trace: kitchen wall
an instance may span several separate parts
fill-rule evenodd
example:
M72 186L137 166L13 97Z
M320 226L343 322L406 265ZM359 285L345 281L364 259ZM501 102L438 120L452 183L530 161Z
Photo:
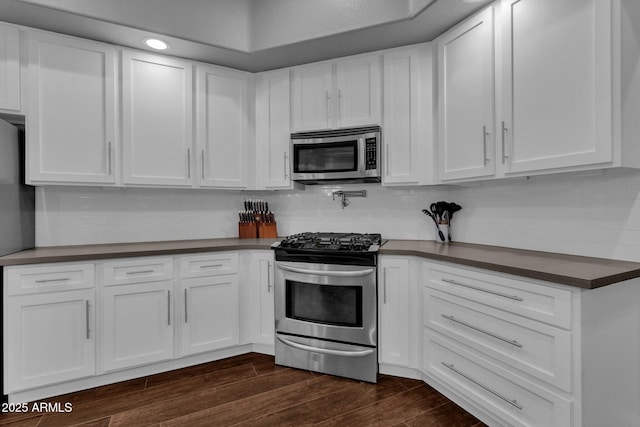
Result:
M277 218L279 235L286 235L306 231L335 231L380 232L385 238L404 239L435 239L434 227L430 219L420 212L432 202L440 200L455 201L463 206L463 210L455 215L452 232L454 240L468 242L636 261L640 261L640 171L608 171L590 174L548 176L485 182L476 185L425 187L410 189L385 188L374 184L333 187L308 187L303 191L257 192L169 189L119 189L76 187L40 187L37 192L37 246L46 246L222 237L237 237L237 211L242 209L243 198L262 198L268 201ZM338 200L332 201L331 192L340 188L351 190L367 189L368 198L351 198L349 207L342 209Z

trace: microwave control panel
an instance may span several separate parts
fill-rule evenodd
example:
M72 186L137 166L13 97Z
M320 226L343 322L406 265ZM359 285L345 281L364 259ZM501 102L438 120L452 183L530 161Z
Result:
M365 142L365 166L366 170L373 170L377 169L377 138L367 138Z

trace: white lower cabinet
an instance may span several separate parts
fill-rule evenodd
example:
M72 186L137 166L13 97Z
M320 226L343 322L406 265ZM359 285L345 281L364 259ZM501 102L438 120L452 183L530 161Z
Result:
M253 342L270 346L275 346L274 286L274 255L272 250L266 251L256 251L252 254L251 265L251 276L250 280L251 294L253 297L251 326Z
M378 313L379 336L380 340L378 349L380 362L398 365L409 366L409 360L411 339L409 335L409 264L408 258L399 258L381 257L379 266Z
M105 371L110 371L170 359L174 356L173 343L174 331L174 321L172 304L174 281L161 281L126 285L105 287L102 291L102 315L101 324L103 367Z
M94 289L47 293L36 295L13 296L8 299L8 311L5 317L5 376L5 392L7 393L95 375L95 335L94 331L95 297Z
M181 279L182 314L178 320L181 324L181 354L185 355L220 349L239 344L239 310L238 279L237 274L224 275L187 279Z

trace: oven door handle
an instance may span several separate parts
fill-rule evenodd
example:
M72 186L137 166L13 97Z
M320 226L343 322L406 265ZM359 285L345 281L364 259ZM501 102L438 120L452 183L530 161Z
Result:
M369 268L370 269L351 271L320 270L307 269L280 264L277 264L278 268L288 271L296 273L311 275L327 276L338 277L357 277L366 276L375 272L375 269Z
M277 335L278 340L289 346L302 350L318 353L337 356L354 357L364 357L374 353L375 349L358 350L354 351L339 350L320 348L299 343L292 341Z

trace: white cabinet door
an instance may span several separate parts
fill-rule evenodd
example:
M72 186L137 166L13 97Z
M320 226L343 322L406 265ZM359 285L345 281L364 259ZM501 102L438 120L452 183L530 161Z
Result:
M369 125L376 125L380 123L381 100L380 95L381 90L380 71L380 56L376 54L357 57L336 62L337 92L336 119L338 127L347 127Z
M239 299L238 278L237 274L215 276L187 279L183 279L181 283L182 295L182 312L179 321L182 325L181 354L185 355L214 350L237 345L239 341Z
M192 112L192 66L189 62L171 58L124 50L122 54L122 126L123 148L123 183L130 184L168 186L190 186L192 181L193 159L191 150L193 121Z
M405 258L379 257L379 286L378 290L379 318L378 324L380 329L378 333L379 339L379 359L381 363L387 363L402 366L410 366L411 339L410 334L411 329L410 320L409 261Z
M320 63L293 68L292 97L292 115L293 121L292 126L294 131L301 131L327 129L331 127L331 118L333 114L333 68L332 63Z
M257 325L253 328L254 332L253 342L274 346L275 342L274 291L274 257L271 251L263 251L254 253L252 261L252 291L258 295L256 310L258 314L255 319Z
M382 181L383 185L425 184L435 164L430 148L431 140L431 115L432 111L430 107L432 94L432 62L430 45L421 45L403 49L395 50L384 54L383 59L384 65L383 100L384 122L382 127L384 148Z
M290 105L290 70L278 70L273 72L259 73L256 78L256 189L291 189L290 168L290 134L291 130Z
M610 162L612 157L612 5L610 0L505 0L502 4L503 115L502 120L502 162L506 164L506 172L523 172Z
M27 159L27 178L30 183L60 182L65 183L106 184L115 182L115 88L114 82L115 70L115 52L113 46L75 38L36 31L29 31L29 64L28 68L29 98L26 115Z
M439 132L438 141L439 163L439 175L442 180L467 178L493 175L495 169L494 144L494 51L493 8L489 7L438 39L438 90Z
M8 312L4 325L6 362L8 367L5 371L7 388L4 392L10 392L52 384L88 376L95 375L94 289L83 290L34 295L10 297L7 302Z
M20 30L16 27L4 24L0 24L0 109L12 112L20 112L21 108L21 77L20 54Z
M105 371L115 370L169 359L173 358L173 330L174 326L173 305L173 280L157 282L105 287L102 291L102 324L100 330L101 334L103 359L103 367Z
M198 136L198 179L200 187L235 188L247 188L247 141L249 130L247 103L247 95L248 73L210 66L197 65Z

